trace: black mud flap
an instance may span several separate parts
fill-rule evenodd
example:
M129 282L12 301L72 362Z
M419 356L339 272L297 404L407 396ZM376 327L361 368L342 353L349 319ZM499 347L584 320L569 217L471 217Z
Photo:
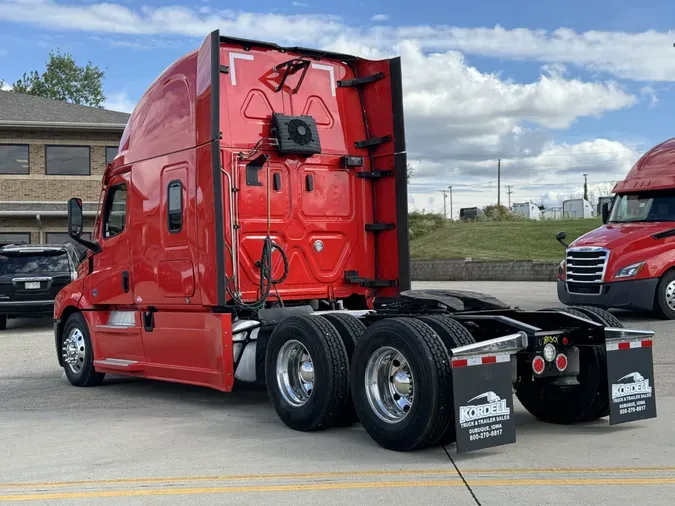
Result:
M451 350L454 406L457 454L496 446L515 443L516 439L515 423L513 414L512 366L511 356L527 346L527 337L523 332L513 335L461 347Z
M654 377L652 342L653 332L605 328L606 340L608 384L610 405L610 426L628 422L653 418L657 417Z

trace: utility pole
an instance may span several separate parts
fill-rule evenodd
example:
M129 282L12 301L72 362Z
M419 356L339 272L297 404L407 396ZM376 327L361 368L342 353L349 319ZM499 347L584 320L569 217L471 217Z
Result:
M508 195L509 209L511 208L511 198L512 190L513 186L511 185L507 185L508 191L507 190Z
M450 219L451 221L454 219L453 210L452 191L452 186L449 186L450 196Z
M444 199L444 216L446 220L447 218L447 209L446 204L448 191L446 190L441 190L441 193L443 193Z
M501 161L502 160L498 159L498 205L498 210L501 206L500 193L500 187L501 167Z

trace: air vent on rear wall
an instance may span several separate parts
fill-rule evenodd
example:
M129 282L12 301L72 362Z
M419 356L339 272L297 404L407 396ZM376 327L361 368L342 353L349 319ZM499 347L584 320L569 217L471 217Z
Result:
M311 155L321 153L321 146L316 121L310 116L290 116L279 113L274 113L272 119L272 136L278 140L278 153L287 154Z

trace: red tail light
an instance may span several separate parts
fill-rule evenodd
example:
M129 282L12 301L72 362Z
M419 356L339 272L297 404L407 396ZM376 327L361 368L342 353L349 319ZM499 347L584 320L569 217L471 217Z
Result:
M545 362L542 356L536 355L532 362L532 366L533 370L537 375L541 374L544 370L545 366Z
M568 365L568 360L565 354L559 354L556 358L555 362L557 370L561 372L565 371Z

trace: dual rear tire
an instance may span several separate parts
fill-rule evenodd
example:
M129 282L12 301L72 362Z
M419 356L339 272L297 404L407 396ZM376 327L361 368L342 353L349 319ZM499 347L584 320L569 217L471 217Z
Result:
M449 349L473 342L471 334L457 322L447 317L389 318L370 325L367 330L359 320L348 314L330 313L323 315L290 317L279 323L270 336L266 358L267 388L276 412L285 424L294 430L309 431L360 421L368 434L380 445L390 450L407 451L453 442L455 438Z

